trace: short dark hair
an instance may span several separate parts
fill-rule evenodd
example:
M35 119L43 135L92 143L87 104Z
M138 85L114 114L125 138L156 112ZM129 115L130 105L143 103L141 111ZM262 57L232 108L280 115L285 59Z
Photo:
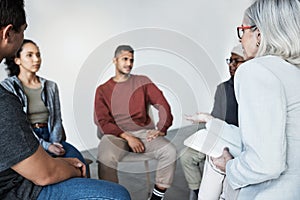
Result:
M134 54L134 50L131 46L127 45L120 45L116 48L115 52L114 57L116 57L123 51L129 51L130 53Z
M31 43L35 45L36 46L38 45L33 41L28 39L24 39L21 45L21 46L18 50L15 56L8 58L5 59L5 65L7 66L6 69L9 77L14 76L18 76L20 72L20 67L15 62L15 58L20 58L20 53L22 52L23 48L24 45L28 43Z
M19 32L21 28L22 25L26 24L26 17L24 7L24 0L0 0L0 28L4 27L10 24L12 24L13 28L16 32Z

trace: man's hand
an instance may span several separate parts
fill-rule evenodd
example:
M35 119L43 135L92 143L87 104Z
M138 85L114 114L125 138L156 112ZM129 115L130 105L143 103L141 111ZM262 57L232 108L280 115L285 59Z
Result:
M159 136L165 136L165 133L162 132L158 130L148 130L147 133L147 141L149 142L153 140Z
M203 123L203 122L205 123L214 118L214 117L207 113L197 112L199 113L197 113L193 115L185 115L185 119L192 122L193 123Z
M65 151L63 147L60 143L54 143L50 145L48 149L48 151L58 156L61 156L65 154Z
M217 158L211 158L214 165L219 169L224 172L226 172L226 164L229 160L233 159L233 157L229 152L229 150L226 146L226 149L225 147L221 156Z
M143 143L139 138L135 137L130 134L126 132L125 132L121 134L120 133L120 137L124 139L128 142L129 147L131 148L134 153L143 153L145 152L145 148Z
M80 159L74 158L59 158L62 159L67 162L71 165L80 170L81 171L81 175L82 177L86 177L86 165L79 160Z
M55 158L51 157L40 145L34 154L11 167L16 172L37 185L44 186L57 183L68 179L74 177L84 177L86 173L86 169L84 164L75 158L60 158L62 157Z

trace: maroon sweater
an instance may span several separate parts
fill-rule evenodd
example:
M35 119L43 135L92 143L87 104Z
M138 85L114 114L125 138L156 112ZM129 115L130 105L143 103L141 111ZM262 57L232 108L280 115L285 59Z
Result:
M171 113L170 107L163 94L149 78L145 76L135 75L131 75L127 81L117 83L112 78L105 83L99 86L96 91L94 104L95 120L96 125L99 127L104 134L112 134L118 136L122 133L128 131L136 131L142 129L156 129L148 113L149 105L153 105L158 111L159 117L159 121L157 124L157 129L165 133L172 124L173 117Z

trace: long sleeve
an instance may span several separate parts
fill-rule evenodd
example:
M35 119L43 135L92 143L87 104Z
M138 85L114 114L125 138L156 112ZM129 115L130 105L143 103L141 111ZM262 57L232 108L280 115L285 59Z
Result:
M110 111L111 110L110 105L107 104L107 101L105 101L105 97L106 98L110 99L110 96L108 94L104 94L101 86L97 88L95 96L94 105L94 118L95 124L101 129L99 130L105 134L112 134L117 136L124 132L123 130L118 127Z
M39 79L42 85L42 92L41 96L43 101L49 112L48 122L48 126L49 134L50 134L49 141L47 141L42 138L38 138L40 143L45 150L47 150L52 143L57 142L61 142L63 138L64 140L65 138L65 134L64 129L62 123L61 110L59 92L57 84L55 82L39 77Z
M286 167L286 143L285 134L286 112L286 104L284 91L280 81L274 74L261 64L253 60L242 65L236 73L235 86L237 100L239 104L239 122L241 130L243 146L242 153L234 159L228 162L226 166L226 173L228 181L234 189L241 188L246 186L260 183L269 180L278 178Z
M158 111L159 116L159 120L157 124L157 129L164 133L166 133L168 128L172 125L173 117L171 113L171 109L170 106L164 96L162 92L157 88L155 84L153 84L150 80L150 83L146 85L147 87L147 95L149 98L151 105L153 105Z
M234 84L233 78L232 76L229 80L218 85L215 95L214 102L214 106L211 115L222 120L224 120L228 123L233 125L238 126L238 107L235 96L233 82Z
M47 100L50 108L49 111L49 117L51 117L51 120L52 122L50 122L52 127L50 127L50 142L61 142L63 135L65 135L64 130L62 123L61 110L60 100L58 87L56 83L48 81L47 80L47 84L50 84L51 82L51 86L50 87L46 86L47 94L48 95Z
M225 120L226 112L226 93L224 83L219 85L218 85L215 93L214 100L214 104L213 109L211 113L212 116L220 119Z
M48 150L48 149L51 144L51 142L48 142L42 138L40 138L36 136L39 141L40 145L44 148L42 149ZM35 134L34 131L33 134Z
M95 96L94 107L94 117L95 123L104 134L112 134L117 136L123 132L137 131L143 129L154 129L155 127L148 113L149 107L151 105L158 109L159 117L159 121L157 125L158 130L166 133L167 129L171 126L173 117L172 118L170 107L160 90L152 83L150 79L145 76L137 75L131 75L127 81L116 83L111 79L97 88Z
M211 120L205 125L208 132L204 147L206 149L210 149L217 148L218 153L219 151L219 157L222 153L224 148L228 147L230 152L233 156L234 157L238 156L241 153L242 149L242 143L241 138L240 131L239 127L227 123L217 118L215 118ZM204 150L205 152L209 152L211 150Z

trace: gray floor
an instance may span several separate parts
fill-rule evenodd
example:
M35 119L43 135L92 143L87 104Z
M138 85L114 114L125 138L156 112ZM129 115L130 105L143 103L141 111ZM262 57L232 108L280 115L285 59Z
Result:
M140 162L130 163L121 162L119 165L119 178L120 184L126 187L130 193L132 200L147 200L147 182L146 173L142 173L145 169L144 162ZM179 160L177 160L177 165L175 173L175 177L171 188L168 189L165 195L165 200L189 200L189 191ZM168 138L176 147L178 152L179 152L186 147L183 144L184 139L196 131L199 127L195 125L190 126L186 127L180 129L174 130L168 132ZM93 149L81 153L87 158L89 158L94 161L90 166L91 174L91 178L98 179L96 157L97 149ZM150 161L150 171L152 170L151 174L151 187L153 187L155 173L153 169L155 169L155 160Z

